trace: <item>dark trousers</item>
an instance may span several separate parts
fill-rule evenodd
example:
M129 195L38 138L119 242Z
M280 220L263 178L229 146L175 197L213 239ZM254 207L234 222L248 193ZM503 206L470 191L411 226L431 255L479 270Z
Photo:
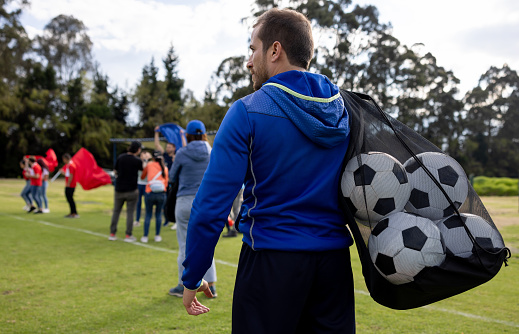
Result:
M160 235L161 228L162 222L162 218L164 203L166 199L166 192L156 193L151 192L146 195L145 200L145 204L146 212L144 226L144 232L143 236L148 236L149 232L149 229L153 211L153 206L155 206L155 210L156 228L155 235Z
M349 249L319 252L286 252L266 250L262 251L254 251L244 242L240 255L233 298L232 312L232 333L237 334L314 333L355 333L355 320L353 279L350 260Z
M70 214L77 214L75 202L73 198L73 193L74 195L75 188L69 187L65 187L65 195L70 208Z
M126 235L132 235L133 225L133 219L138 197L138 189L133 190L135 191L123 192L114 191L114 207L111 221L110 232L111 234L115 234L117 231L117 226L120 214L123 206L126 201Z
M138 184L138 200L136 206L136 217L135 221L140 221L142 207L142 203L146 201L144 201L141 199L144 198L145 200L146 194L145 190L146 188L146 184Z

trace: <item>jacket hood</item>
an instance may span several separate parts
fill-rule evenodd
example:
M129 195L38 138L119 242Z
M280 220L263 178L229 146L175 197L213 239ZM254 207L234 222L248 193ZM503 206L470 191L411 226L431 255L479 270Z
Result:
M344 141L349 134L349 125L348 114L345 108L343 99L340 95L339 88L323 75L299 71L287 71L272 77L260 88L277 103L285 114L295 125L302 132L315 143L325 147L333 147Z
M187 146L181 148L179 151L180 154L181 149L184 154L191 159L195 161L202 161L206 160L209 156L211 152L211 147L208 142L200 140L196 140L187 144Z

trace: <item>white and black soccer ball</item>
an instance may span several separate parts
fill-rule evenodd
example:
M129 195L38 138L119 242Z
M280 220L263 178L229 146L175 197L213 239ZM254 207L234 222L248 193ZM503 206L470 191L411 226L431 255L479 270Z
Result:
M371 259L379 273L393 284L398 285L414 281L415 276L421 272L425 267L432 267L440 265L445 259L445 246L440 232L434 222L426 218L406 212L398 212L388 216L380 221L373 230L368 240L368 248Z
M411 188L411 192L409 201L404 208L408 211L426 217L432 220L439 220L449 216L455 213L455 211L441 190L429 176L416 160L412 157L404 163L404 167L407 171ZM436 152L424 152L416 156L431 173L445 191L457 209L463 204L467 197L468 193L468 179L462 167L452 158L442 153Z
M504 247L504 242L499 232L490 225L486 220L479 216L471 214L462 213L459 218L456 214L437 222L437 225L444 238L447 254L453 255L458 257L467 258L471 256L475 251L477 246L473 244L463 224L464 223L474 238L477 244L486 250L493 251L500 249Z
M368 152L352 158L347 164L343 173L341 181L341 187L342 193L351 210L355 217L362 221L369 221L373 224L384 217L394 212L402 211L409 198L411 188L405 171L402 164L392 156L388 154L380 152Z

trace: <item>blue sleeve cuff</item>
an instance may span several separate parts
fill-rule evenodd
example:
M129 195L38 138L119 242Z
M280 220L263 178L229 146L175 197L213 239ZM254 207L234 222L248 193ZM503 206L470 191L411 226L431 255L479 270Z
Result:
M192 285L185 281L183 281L184 287L188 290L193 291L197 291L200 287L202 284L202 280L200 280L197 284L193 285Z

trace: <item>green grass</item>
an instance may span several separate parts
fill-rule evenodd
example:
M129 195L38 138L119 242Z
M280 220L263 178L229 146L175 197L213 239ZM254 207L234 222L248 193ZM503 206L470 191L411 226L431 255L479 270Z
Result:
M108 186L89 191L77 188L75 197L81 219L63 219L68 212L68 206L63 194L63 182L59 180L49 186L50 213L42 215L27 214L21 210L23 202L19 196L23 180L0 180L0 232L2 236L0 266L0 333L230 333L232 293L240 246L240 238L221 238L216 250L218 281L218 299L210 300L200 295L201 301L212 309L210 313L196 317L188 316L179 298L168 296L166 291L177 283L176 238L175 232L167 228L163 230L163 243L150 242L147 248L141 245L107 241L110 222L113 188ZM367 294L356 252L352 247L352 264L355 278L357 327L359 333L519 333L518 307L519 291L516 278L519 274L519 258L515 253L509 262L510 267L503 267L497 276L489 282L470 291L426 307L405 311L392 310L376 304ZM515 250L519 249L519 224L506 226L500 229L508 246ZM124 216L120 216L119 237L124 229ZM134 229L138 239L142 234L142 227Z
M518 196L518 179L509 178L503 177L491 177L479 176L474 178L473 182L473 186L477 193L481 196Z

